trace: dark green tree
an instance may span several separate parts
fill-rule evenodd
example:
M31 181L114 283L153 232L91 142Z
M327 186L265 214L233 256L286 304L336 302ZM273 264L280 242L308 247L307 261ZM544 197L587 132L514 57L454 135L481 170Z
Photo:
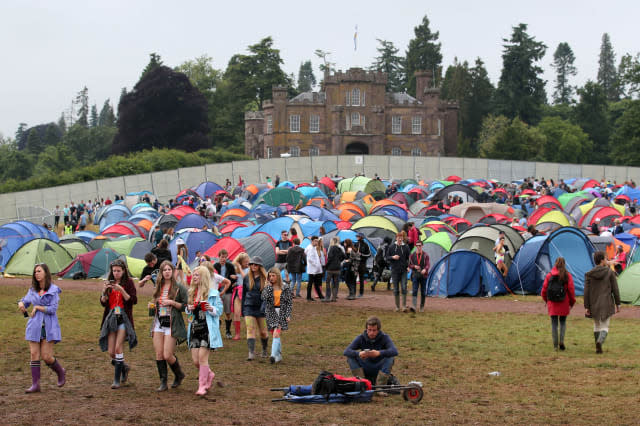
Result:
M405 79L407 92L413 96L416 96L416 82L414 74L418 70L432 71L434 76L434 84L439 86L441 78L441 64L442 60L441 47L441 43L438 42L439 32L431 32L429 25L429 20L425 14L420 25L414 28L414 38L410 40L405 57Z
M312 91L313 87L317 84L316 78L313 72L312 62L308 60L300 64L298 75L298 79L297 90L300 93Z
M141 79L149 72L157 67L162 66L163 62L161 58L157 53L153 52L149 54L150 59L149 62L142 72L140 79Z
M26 150L36 155L47 146L51 145L55 145L61 140L62 132L56 123L48 123L46 124L41 124L27 129L23 129L21 138L16 140L16 148L19 150Z
M97 107L94 103L91 108L90 116L89 121L89 126L92 127L97 127L98 125L98 114Z
M474 67L470 68L471 86L471 92L468 103L468 107L469 111L467 121L464 130L464 136L474 141L472 148L477 151L477 138L484 118L492 112L492 100L494 95L495 89L490 80L486 69L482 60L478 57L475 62Z
M546 103L545 82L541 77L543 70L536 63L542 59L546 51L546 46L541 42L536 41L534 37L527 35L527 24L520 24L514 28L510 39L504 39L503 64L501 75L495 95L495 101L496 113L505 115L510 118L519 117L526 123L534 125L541 119L542 106Z
M634 100L623 114L616 122L611 138L611 157L616 165L617 164L640 167L640 101Z
M57 124L60 129L62 133L66 132L67 127L65 117L63 112L58 120Z
M369 69L375 71L380 71L387 74L387 79L386 92L401 92L404 87L404 71L403 58L397 55L399 50L394 46L393 42L385 40L377 39L379 46L377 49L378 55Z
M208 147L209 126L207 119L207 100L190 82L186 75L175 71L165 66L157 66L146 73L135 86L132 91L123 96L118 107L118 132L113 143L112 154L133 152L154 147L170 147L191 152Z
M640 92L640 53L634 56L627 54L622 56L618 69L619 87L620 95L626 98L631 98Z
M88 90L86 86L77 94L74 104L77 106L77 118L75 124L78 124L82 126L88 126L89 112L89 105Z
M23 145L21 146L24 147L24 144L26 144L26 138L28 135L26 131L28 127L27 123L19 123L18 129L16 130L15 137L16 142L17 146ZM18 149L22 149L22 148L18 148Z
M597 81L603 88L607 100L612 101L619 100L618 77L615 62L615 54L608 33L604 33L602 36L599 58L599 65L597 77Z
M489 116L484 121L480 139L480 153L482 157L500 159L528 161L535 160L542 160L542 150L546 142L545 136L536 128L528 125L517 117L511 121L507 118L503 116Z
M552 66L556 71L556 79L555 90L553 94L553 99L555 104L569 104L573 99L574 87L569 84L569 77L577 75L577 70L574 65L575 60L575 56L569 44L565 42L560 42L554 54L554 59Z
M587 162L591 154L592 146L592 142L587 134L577 125L557 117L544 117L537 126L546 139L543 150L545 161L565 163L582 163Z
M574 115L575 121L589 136L593 143L593 149L588 161L595 164L607 164L609 160L608 149L608 141L610 134L610 123L608 117L608 105L605 93L601 85L589 80L583 87L578 89L579 101L575 108Z
M28 133L26 148L29 152L36 154L40 152L45 148L45 144L38 133L37 129L33 128Z
M114 127L116 124L116 120L114 112L109 99L105 100L105 101L98 117L98 126L103 127Z

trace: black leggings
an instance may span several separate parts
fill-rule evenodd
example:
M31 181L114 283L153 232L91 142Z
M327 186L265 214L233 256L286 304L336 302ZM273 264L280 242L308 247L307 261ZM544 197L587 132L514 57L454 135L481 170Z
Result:
M317 274L309 274L308 278L307 293L307 299L312 299L311 292L312 284L315 288L319 298L324 298L322 290L322 281L323 273Z

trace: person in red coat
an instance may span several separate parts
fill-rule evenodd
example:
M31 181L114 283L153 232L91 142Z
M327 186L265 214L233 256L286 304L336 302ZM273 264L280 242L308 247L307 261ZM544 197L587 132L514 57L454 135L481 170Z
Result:
M564 339L566 328L566 318L569 314L576 301L575 296L574 282L572 276L566 269L565 261L563 257L558 257L553 268L545 278L541 294L542 298L546 302L549 314L551 318L552 334L554 349L563 351L565 350ZM548 300L548 290L549 282L552 276L558 276L560 280L565 286L565 298L560 302L556 302Z

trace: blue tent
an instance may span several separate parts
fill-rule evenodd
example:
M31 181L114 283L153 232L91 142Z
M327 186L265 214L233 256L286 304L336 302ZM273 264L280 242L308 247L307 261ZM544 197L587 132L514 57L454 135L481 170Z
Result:
M213 182L206 181L200 184L195 187L190 188L199 195L202 199L206 199L207 197L211 197L215 192L221 190L225 189L218 184Z
M277 187L286 187L291 189L295 189L295 184L289 181L283 181L282 183L281 181Z
M398 206L392 205L385 205L387 206L382 206L376 209L370 215L389 216L394 216L399 218L406 222L408 219L408 215L407 211L402 208Z
M30 240L37 238L45 238L58 243L59 241L57 234L44 228L43 226L37 225L27 221L16 221L0 226L0 267L4 268L9 260L17 250Z
M297 189L298 193L299 192L307 199L314 198L316 197L327 198L326 194L319 189L321 188L309 186L302 186Z
M176 231L187 228L193 228L202 229L204 225L209 226L208 222L205 218L198 214L193 213L189 213L182 218L176 225L174 229Z
M622 186L619 190L615 192L615 196L623 195L627 195L631 200L635 199L640 200L640 189L634 188L629 187L631 186L626 185Z
M338 221L341 219L332 212L326 209L314 205L310 205L302 208L297 211L303 213L312 219L317 220L325 220Z
M279 217L263 224L249 227L239 228L236 229L232 232L231 237L236 239L250 236L256 232L263 232L269 235L276 241L280 240L281 232L284 230L289 230L294 221L294 220L288 217Z
M182 239L184 241L188 251L187 265L194 261L195 257L196 251L201 251L202 254L208 249L215 244L218 239L213 233L206 231L183 231L176 234L177 238L175 238L170 242L169 247L174 263L177 261L177 249L176 242L178 238Z
M478 253L467 250L459 250L447 254L438 261L429 274L427 281L427 294L431 297L474 296L488 297L508 293L502 276L495 264Z
M311 221L313 220L299 220L298 223L304 236L307 237L314 236L320 236L319 231L320 227L324 227L325 233L329 232L337 228L334 222L330 221Z
M101 232L109 226L121 221L127 220L131 215L131 211L123 204L112 204L103 209L101 209L99 213L99 218L96 218L97 223L99 224L99 228Z
M567 269L573 277L576 295L583 295L584 289L584 274L594 267L593 256L596 249L586 235L576 228L570 227L562 227L547 236L534 237L526 241L517 252L510 267L507 277L507 285L514 293L529 294L540 294L545 277L549 273L558 257L563 257L566 262Z
M92 231L86 230L82 231L79 231L73 234L72 235L83 240L86 243L88 243L98 235L98 234Z

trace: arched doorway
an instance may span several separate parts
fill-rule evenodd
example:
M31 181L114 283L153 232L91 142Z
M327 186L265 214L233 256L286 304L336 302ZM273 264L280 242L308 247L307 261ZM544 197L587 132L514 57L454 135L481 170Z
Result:
M369 149L367 145L361 142L353 142L346 146L345 154L350 155L368 155L369 153Z

